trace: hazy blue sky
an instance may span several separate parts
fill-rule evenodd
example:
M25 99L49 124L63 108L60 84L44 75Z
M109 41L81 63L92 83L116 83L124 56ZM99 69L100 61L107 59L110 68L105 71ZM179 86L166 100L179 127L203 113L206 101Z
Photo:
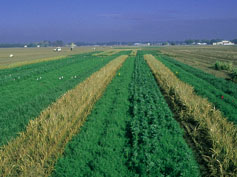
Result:
M70 0L0 0L0 42L28 42L44 40L82 41L86 42L100 41L154 41L173 40L196 39L206 39L217 38L230 39L237 38L237 0Z

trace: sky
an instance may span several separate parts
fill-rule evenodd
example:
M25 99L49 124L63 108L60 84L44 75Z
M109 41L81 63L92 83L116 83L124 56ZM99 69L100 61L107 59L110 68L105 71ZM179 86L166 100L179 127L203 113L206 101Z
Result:
M45 40L62 40L66 42L97 42L122 41L126 42L133 41L141 42L146 41L158 41L196 39L233 39L237 38L237 0L70 0L0 0L0 43L14 43L33 42Z

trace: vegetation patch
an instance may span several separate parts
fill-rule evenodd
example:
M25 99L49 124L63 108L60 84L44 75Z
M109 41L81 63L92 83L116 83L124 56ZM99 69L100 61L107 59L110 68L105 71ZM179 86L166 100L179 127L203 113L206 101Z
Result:
M224 115L226 117L231 121L232 121L237 124L237 86L236 84L226 80L222 78L217 78L214 76L184 64L168 57L162 55L158 55L157 58L158 59L170 69L178 78L194 87L194 89L197 94L206 98L208 98L209 101L213 103L215 107L219 109Z
M138 52L135 62L135 68L130 92L131 96L131 111L132 117L131 121L128 125L128 133L130 140L128 165L130 170L132 170L136 175L143 176L199 176L199 168L194 159L192 152L183 139L183 132L176 121L174 120L171 112L161 93L151 72L145 62L142 53Z
M214 66L215 69L218 70L224 70L229 72L230 77L232 81L237 82L237 68L235 67L234 69L233 64L232 62L226 62L216 61L215 65Z
M214 63L214 68L217 70L221 70L232 71L233 69L233 63L232 62L228 62L216 61L215 65Z
M20 136L10 142L0 150L0 173L4 176L47 176L51 171L57 158L63 151L66 144L78 130L83 123L90 112L94 104L103 93L106 87L115 75L117 70L121 67L122 63L126 60L127 56L124 55L117 58L109 63L73 89L69 91L53 104L41 113L39 117L29 122L25 132L21 132Z
M120 54L108 57L99 58L91 56L91 54L83 54L64 59L39 63L15 68L0 70L0 120L0 146L7 143L11 138L15 138L20 131L24 131L26 126L30 120L40 115L40 112L54 102L68 90L72 89L79 83L113 59L117 56L122 54L121 52Z
M235 82L237 83L237 68L235 68L231 74L230 72L231 79Z
M131 51L133 52L130 53L130 56L136 56L137 55L137 51L139 50L135 49Z
M142 55L138 53L135 59L134 65L134 57L129 58L125 63L107 89L103 97L97 103L92 113L79 134L69 143L63 156L57 163L53 176L149 176L199 176L199 167L195 160L191 150L183 139L183 132L176 121L173 118L172 114L161 93L151 72L145 62Z
M125 50L117 49L116 50L114 49L112 50L108 50L101 52L93 54L93 56L110 56L118 53L122 51L129 51L131 50L127 50L123 49Z
M177 60L181 62L189 65L195 68L201 69L202 71L207 72L218 77L225 78L229 79L229 76L227 72L222 70L215 70L213 66L217 60L220 61L229 63L233 63L233 66L237 67L237 47L235 46L171 46L167 47L163 47L159 48L159 52L160 51L164 54L176 59Z
M0 66L0 69L7 69L16 67L20 67L20 66L32 64L37 63L48 61L62 59L67 57L65 56L58 56L54 57L51 57L39 59L26 61L17 62L4 66L6 65Z
M172 109L175 114L177 119L186 130L191 139L203 162L205 162L204 166L208 169L206 172L204 168L202 171L204 176L236 176L237 172L237 131L236 126L226 120L219 111L214 108L213 105L206 100L195 94L193 88L187 84L181 81L166 67L160 62L151 55L146 55L145 58L157 80L158 83L162 89Z
M101 98L95 105L91 113L88 117L86 122L81 128L80 132L69 142L62 157L57 162L52 176L109 176L113 177L122 176L134 176L134 174L129 171L126 165L127 158L127 154L125 150L125 147L128 142L128 138L126 136L126 123L130 121L131 117L129 113L129 108L130 104L129 99L129 89L132 78L132 76L134 65L134 57L129 57L117 73Z

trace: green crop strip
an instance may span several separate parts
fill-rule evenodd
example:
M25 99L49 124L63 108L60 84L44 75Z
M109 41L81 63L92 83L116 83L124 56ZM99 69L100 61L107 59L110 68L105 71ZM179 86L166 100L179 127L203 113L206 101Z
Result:
M231 96L235 97L237 100L237 84L229 81L222 78L218 78L213 75L206 73L200 70L185 64L171 58L163 55L162 58L166 59L165 60L170 62L186 71L191 73L197 77L206 81L211 84L216 88Z
M38 116L42 110L46 108L68 90L71 89L86 78L110 61L121 54L128 53L127 51L108 57L94 57L89 54L83 54L64 59L39 63L15 68L2 70L0 72L0 135L1 133L0 141L0 145L4 144L12 138L16 137L18 132L23 131L29 120Z
M65 64L67 65L71 65L75 63L86 61L86 56L88 60L88 57L92 58L91 57L93 53L87 53L86 54L82 54L76 55L69 57L57 60L42 62L22 66L9 69L4 69L0 70L0 86L8 84L13 84L16 82L23 81L21 80L29 78L33 76L38 77L40 77L40 75L46 72L49 72L50 70L59 69L65 66Z
M206 99L199 96L195 93L193 87L177 78L173 72L153 56L149 54L144 56L147 63L151 69L155 77L157 82L160 86L165 97L168 102L170 107L174 113L175 118L182 126L185 130L187 136L186 137L194 149L197 155L197 159L200 164L201 171L203 176L236 176L237 160L236 138L237 133L235 125L222 116L220 111L215 109L212 103L211 103Z
M130 148L128 165L131 170L140 176L199 176L199 169L198 165L194 159L193 153L186 143L183 138L183 132L178 123L173 118L172 114L160 91L154 78L149 68L143 58L142 53L139 50L135 62L135 68L132 82L130 90L131 98L131 110L133 117L128 127L128 134L130 134Z
M134 57L130 57L125 62L115 77L107 88L106 91L102 97L95 105L92 112L88 117L87 120L81 130L72 140L67 146L65 150L64 155L61 159L59 159L55 167L55 170L52 176L114 176L135 176L127 169L126 164L127 154L124 147L128 140L126 137L126 122L131 120L131 118L128 112L129 110L129 85L132 79L132 75L134 66Z
M55 170L52 176L191 176L200 176L199 167L194 158L192 151L187 145L183 138L183 132L176 121L173 119L172 114L162 95L150 70L143 58L139 53L134 62L134 57L128 58L108 87L104 95L96 104L94 109L79 133L73 139L67 146L63 157L59 159L55 167Z
M160 60L163 63L173 72L174 72L179 79L193 86L195 91L198 95L206 97L207 99L215 105L215 107L219 109L228 119L236 124L237 122L237 85L231 82L229 82L219 78L215 78L215 77L209 74L203 72L199 70L186 65L172 59L168 57L161 55L156 56L156 58Z

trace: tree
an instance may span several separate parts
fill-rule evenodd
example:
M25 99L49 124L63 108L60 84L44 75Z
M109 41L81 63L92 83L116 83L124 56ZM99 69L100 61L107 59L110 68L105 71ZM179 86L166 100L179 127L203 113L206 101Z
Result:
M234 39L230 41L234 43L237 44L237 39Z

